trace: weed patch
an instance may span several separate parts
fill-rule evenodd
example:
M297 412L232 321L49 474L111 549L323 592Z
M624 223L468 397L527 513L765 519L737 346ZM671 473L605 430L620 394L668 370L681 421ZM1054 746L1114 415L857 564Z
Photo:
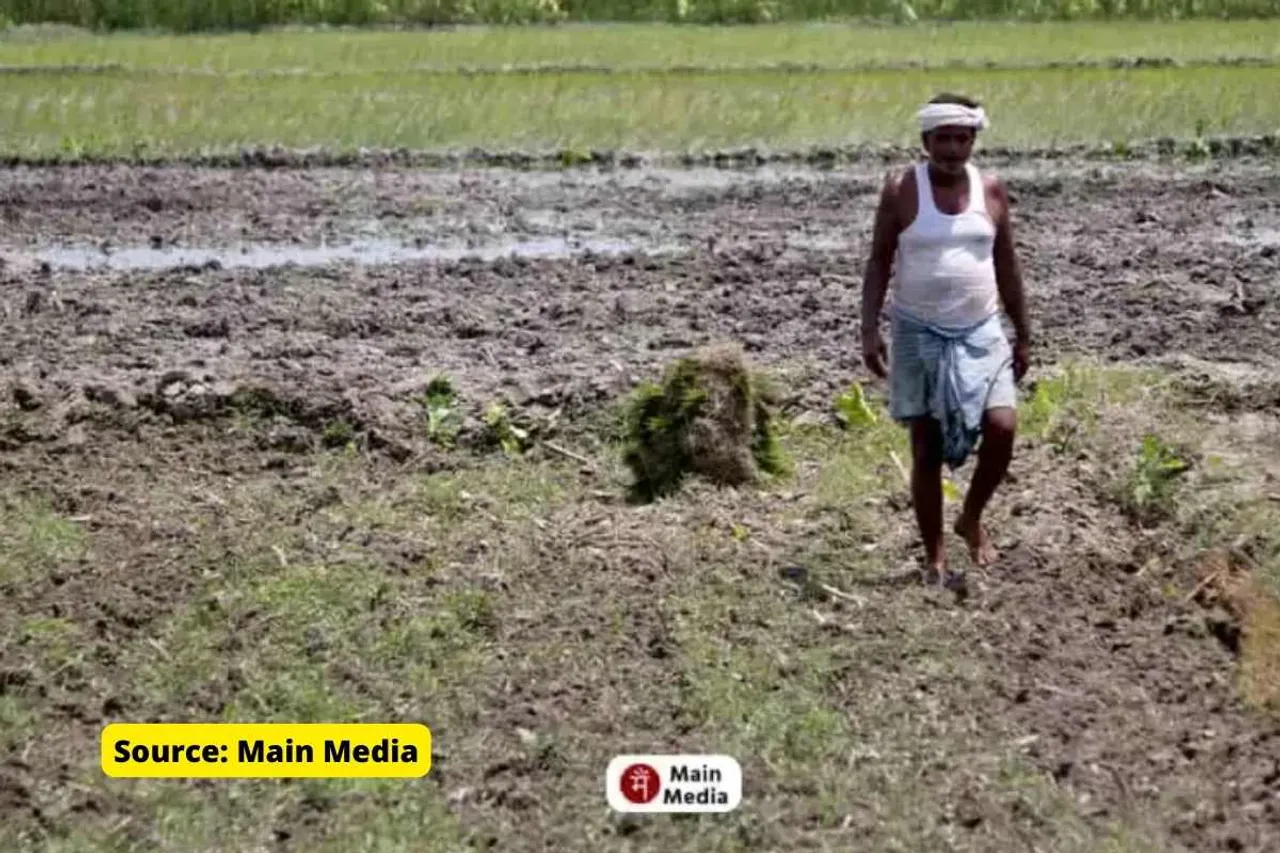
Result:
M562 467L548 464L530 464L498 458L462 471L440 473L426 476L398 511L411 518L414 511L422 513L419 522L459 522L477 513L487 519L536 517L575 495L580 487L577 479Z
M78 524L55 512L47 501L40 499L20 499L0 506L0 586L41 579L54 569L88 556L88 538Z
M1129 368L1103 367L1085 362L1068 362L1056 373L1034 382L1019 406L1019 432L1026 437L1048 444L1057 454L1068 455L1078 452L1096 437L1101 413L1109 408L1134 405L1146 395L1160 392L1163 388L1159 374L1153 371Z
M1174 516L1178 489L1182 477L1192 466L1185 452L1171 446L1154 433L1148 433L1143 438L1140 449L1121 485L1117 497L1119 504L1134 522L1144 525L1149 525Z
M31 728L36 721L36 712L29 702L18 696L6 693L0 696L0 749L8 749L31 737Z

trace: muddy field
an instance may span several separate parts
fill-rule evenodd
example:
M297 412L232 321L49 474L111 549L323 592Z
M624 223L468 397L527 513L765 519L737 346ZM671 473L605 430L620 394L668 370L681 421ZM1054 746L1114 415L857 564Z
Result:
M408 849L414 826L452 827L428 849L772 849L1280 850L1280 721L1243 705L1236 679L1239 627L1187 597L1196 577L1174 532L1138 530L1090 486L1088 453L1066 463L1028 441L991 512L1003 559L962 603L888 581L920 554L898 481L846 495L824 451L802 452L798 485L769 494L696 492L660 507L624 508L608 447L613 406L639 381L699 344L731 338L788 382L788 417L829 425L830 399L855 379L880 392L860 363L857 324L860 280L882 166L843 170L468 172L87 168L8 171L2 186L0 491L24 567L6 562L0 692L8 730L0 744L0 823L27 849L355 849L367 829L388 849ZM1193 420L1235 412L1257 427L1246 435L1223 421L1224 446L1274 461L1280 389L1280 177L1270 162L1207 166L996 162L1010 185L1035 330L1032 375L1076 357L1175 367L1213 398ZM440 751L423 785L347 790L271 785L118 785L96 771L97 736L107 720L334 715L354 709L380 717L425 718ZM724 820L617 821L607 813L598 781L611 754L648 749L739 752L748 786L742 811ZM382 629L437 605L442 590L483 596L483 615L457 623L477 637L440 652L430 634L410 650L440 664L429 678L383 658ZM517 474L496 474L475 441L485 406L503 400L539 437ZM300 563L334 567L307 596L338 592L328 611L236 595ZM430 442L419 397L440 373L453 379L466 419L454 450ZM292 615L312 687L279 688L292 665L254 650L287 642L272 607ZM341 611L385 575L397 599ZM411 491L435 475L461 486L445 500ZM851 596L811 600L806 579L817 578ZM874 525L862 540L839 519ZM30 626L56 621L59 643Z
M449 372L478 400L506 393L515 402L590 407L691 346L732 335L762 362L803 366L812 373L798 389L815 403L858 374L858 344L853 335L870 213L883 169L852 173L550 173L276 172L86 169L10 173L4 197L6 364L34 396L55 404L99 384L133 397L185 400L190 386L263 381L306 406L351 405L361 424L392 429L403 426L394 410L424 373ZM1263 366L1275 363L1276 308L1270 288L1280 261L1279 182L1268 165L1206 169L1005 165L1018 206L1018 227L1038 331L1037 358L1049 364L1072 352L1125 360L1182 356ZM189 373L185 387L159 386L170 371Z

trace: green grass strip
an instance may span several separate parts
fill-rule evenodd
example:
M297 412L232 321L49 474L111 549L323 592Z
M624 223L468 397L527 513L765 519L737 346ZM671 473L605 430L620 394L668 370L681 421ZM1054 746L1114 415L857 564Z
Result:
M426 67L439 68L559 65L629 68L765 66L785 64L842 68L961 63L1014 65L1155 57L1188 63L1214 61L1226 57L1280 58L1280 20L1248 21L1201 21L1020 24L988 23L925 24L897 27L832 24L783 24L746 27L707 27L631 24L545 28L469 28L447 31L390 32L386 31L292 32L175 37L76 34L57 38L12 32L0 35L0 66L115 66L136 69L186 69L233 75L268 70L356 73L403 71Z
M914 144L913 115L921 102L937 91L961 89L986 101L993 124L982 142L988 146L1056 146L1173 137L1268 134L1280 127L1280 101L1259 97L1258 92L1280 91L1280 68L1218 68L1192 71L1180 69L940 72L932 71L775 75L747 72L718 75L556 75L461 78L372 73L335 78L322 88L304 79L201 78L122 80L92 75L68 75L51 80L16 76L0 92L0 152L9 156L168 154L238 149L243 146L356 148L573 150L694 151L739 146L770 148L861 144Z

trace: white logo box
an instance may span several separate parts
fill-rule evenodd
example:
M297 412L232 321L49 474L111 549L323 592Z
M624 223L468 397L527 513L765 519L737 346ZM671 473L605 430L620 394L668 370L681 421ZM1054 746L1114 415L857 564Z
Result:
M736 759L727 755L697 754L672 755L618 755L610 761L605 774L606 793L609 806L616 811L627 813L724 813L738 808L742 799L743 779L740 765Z

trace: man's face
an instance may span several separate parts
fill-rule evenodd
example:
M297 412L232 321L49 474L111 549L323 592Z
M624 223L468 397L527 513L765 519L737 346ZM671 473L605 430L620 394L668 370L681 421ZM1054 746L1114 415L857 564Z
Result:
M930 160L938 170L944 173L956 175L961 174L971 155L976 133L974 129L967 127L941 126L924 135L924 146Z

